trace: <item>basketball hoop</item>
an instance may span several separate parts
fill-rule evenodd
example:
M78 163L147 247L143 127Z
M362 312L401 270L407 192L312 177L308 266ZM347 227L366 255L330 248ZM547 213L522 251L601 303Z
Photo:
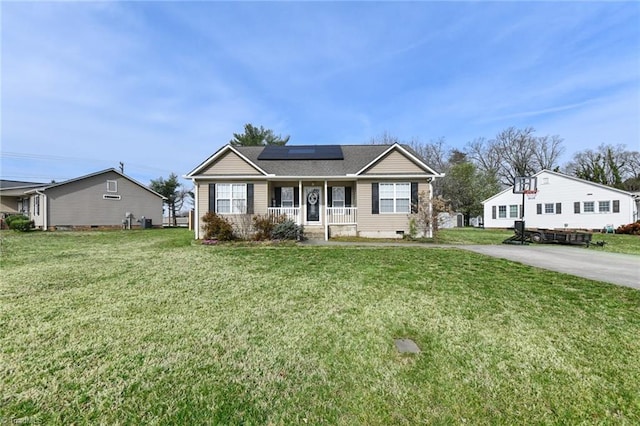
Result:
M523 194L525 194L529 200L531 200L535 199L538 191L536 190L525 190L524 189Z

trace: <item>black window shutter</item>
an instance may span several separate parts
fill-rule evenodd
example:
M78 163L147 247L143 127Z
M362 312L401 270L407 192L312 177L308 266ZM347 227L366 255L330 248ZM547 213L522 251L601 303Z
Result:
M299 207L300 203L300 194L299 187L294 187L294 207Z
M372 183L372 214L379 214L379 192L378 183Z
M555 213L557 214L561 214L562 212L562 204L560 203L556 203L556 209Z
M538 214L542 214L542 205L543 204L539 203L536 205L537 213Z
M418 213L418 182L411 182L411 213Z
M249 214L253 214L254 212L254 184L252 183L248 183L247 186L247 209L246 213Z
M613 213L619 213L620 211L620 201L618 200L613 200Z
M497 215L496 214L496 206L492 206L492 219L496 219Z
M345 207L351 207L352 201L352 188L350 187L345 187Z
M580 202L574 202L574 214L579 214L580 212Z
M333 204L332 195L332 187L328 187L327 191L328 203L328 207L333 207L332 202Z
M282 193L282 188L280 187L276 187L275 189L274 187L275 197L275 201L276 207L281 207L282 200L281 191Z
M215 212L216 210L215 205L216 196L215 183L210 183L209 186L209 211L211 212Z

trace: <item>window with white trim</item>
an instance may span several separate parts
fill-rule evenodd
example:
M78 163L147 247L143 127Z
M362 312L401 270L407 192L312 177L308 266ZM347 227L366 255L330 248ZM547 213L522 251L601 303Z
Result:
M281 190L281 207L294 207L294 188L292 187L282 187Z
M601 213L609 213L610 211L610 201L599 201L598 204L598 212Z
M553 214L555 211L555 207L554 203L545 203L544 206L544 213L547 214Z
M595 211L595 206L593 201L586 201L588 202L583 202L583 213L594 213Z
M246 184L242 183L221 183L216 185L216 213L225 214L242 214L246 213L247 199L247 195Z
M107 180L106 182L107 188L107 192L117 192L117 181L115 180Z
M407 182L408 183L379 183L379 209L380 213L411 213L411 184Z
M512 218L518 218L518 205L510 205L509 208L509 217Z
M507 218L507 206L505 205L500 205L502 206L498 206L498 218Z
M338 207L340 208L345 207L345 187L339 186L341 187L333 187L332 190L332 207Z
M34 214L37 216L41 215L40 214L40 195L36 195L34 198Z

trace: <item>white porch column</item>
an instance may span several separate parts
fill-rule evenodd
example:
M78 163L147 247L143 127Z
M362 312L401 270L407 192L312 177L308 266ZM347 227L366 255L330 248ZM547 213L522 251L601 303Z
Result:
M327 215L328 199L328 183L325 179L324 184L324 227L325 241L328 241L329 232L328 231L328 219Z
M304 213L303 212L303 201L304 197L302 185L302 180L299 180L299 212L297 216L297 225L301 226L303 222L302 218Z
M434 234L433 229L434 229L433 222L434 220L438 220L436 216L436 218L434 218L433 211L433 186L432 184L433 178L431 178L428 183L429 183L429 211L428 213L431 219L429 223L429 234L431 234L426 237L429 238L433 238Z

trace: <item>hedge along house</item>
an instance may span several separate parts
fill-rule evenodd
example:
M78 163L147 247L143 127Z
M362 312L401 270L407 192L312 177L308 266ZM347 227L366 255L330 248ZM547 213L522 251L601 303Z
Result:
M106 169L92 174L26 191L25 194L29 199L28 215L37 228L45 230L102 228L139 227L143 225L162 225L163 203L165 197L114 169Z
M409 231L410 216L417 205L419 194L423 194L429 204L432 192L431 180L442 176L427 165L426 161L408 147L399 144L389 145L341 145L259 146L235 147L227 144L186 175L195 185L195 237L200 240L203 236L201 217L209 211L228 217L232 222L239 223L248 215L284 215L304 227L306 236L326 238L343 235L369 237L400 238Z
M531 199L525 196L524 202L525 226L529 228L556 229L577 229L600 230L607 228L614 228L638 220L638 205L640 198L635 194L561 173L548 170L543 170L533 175L537 180L537 194ZM514 226L514 221L520 219L523 207L521 194L514 194L512 186L483 201L484 209L484 227L489 228L506 228Z

